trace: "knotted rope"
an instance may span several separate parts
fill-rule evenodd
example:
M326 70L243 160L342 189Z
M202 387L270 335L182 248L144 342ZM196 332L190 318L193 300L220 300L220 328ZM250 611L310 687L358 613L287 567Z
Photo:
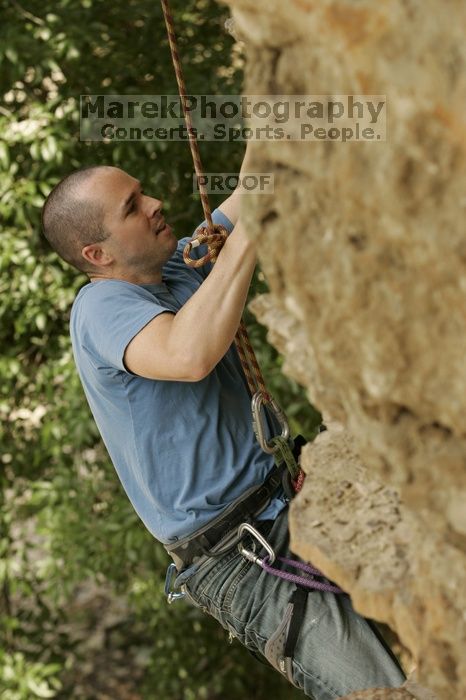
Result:
M210 233L207 226L198 228L193 239L186 244L183 253L184 262L189 266L195 268L201 267L208 262L215 262L222 247L228 235L227 229L220 225L212 224L214 232ZM205 243L208 248L208 253L200 259L194 259L190 257L191 250L196 247Z
M198 228L193 238L186 246L183 253L183 257L186 264L193 267L199 267L209 262L215 262L228 234L224 227L213 223L209 201L206 189L199 149L195 132L192 123L190 111L187 104L187 95L180 57L178 50L173 18L171 12L168 0L161 0L167 31L171 54L188 134L188 138L198 184L204 215L207 225ZM235 339L235 343L251 396L255 394L258 390L263 392L266 398L271 397L266 388L265 382L243 322L241 321ZM191 259L190 254L192 249L203 243L207 245L208 253L199 259Z

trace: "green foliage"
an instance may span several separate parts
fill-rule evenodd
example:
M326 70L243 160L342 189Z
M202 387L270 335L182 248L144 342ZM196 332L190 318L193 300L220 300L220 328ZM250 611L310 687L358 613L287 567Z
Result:
M89 580L126 600L128 615L121 628L121 648L136 657L142 648L147 652L138 689L146 699L192 700L196 698L293 697L293 692L269 669L261 666L236 644L229 646L222 628L183 604L168 608L163 595L163 577L168 557L138 520L116 477L97 432L75 370L68 332L69 311L76 292L86 280L52 254L40 234L40 209L50 189L67 173L80 166L101 163L115 164L141 179L145 188L164 200L164 210L180 236L191 232L201 217L201 207L192 190L192 163L186 142L85 143L79 140L78 97L82 94L176 94L176 86L159 3L143 0L109 3L104 0L31 0L22 4L14 0L0 0L0 218L2 222L0 257L0 419L1 465L0 576L0 696L6 700L52 697L71 699L102 697L77 685L94 652L75 636L80 619L73 607L79 587ZM188 88L191 93L238 93L241 88L241 64L231 65L232 40L222 27L227 12L209 0L178 0L173 6ZM277 354L264 342L264 330L249 319L260 361L274 393L290 414L294 429L311 436L317 420L298 386L283 379ZM238 170L243 150L230 143L205 144L202 155L210 171ZM112 691L112 698L131 697Z
M60 664L52 664L32 663L27 661L24 654L17 652L13 654L6 653L0 649L0 678L3 700L28 700L32 697L37 698L51 698L56 697L57 691L61 689L61 684L56 675L61 669Z

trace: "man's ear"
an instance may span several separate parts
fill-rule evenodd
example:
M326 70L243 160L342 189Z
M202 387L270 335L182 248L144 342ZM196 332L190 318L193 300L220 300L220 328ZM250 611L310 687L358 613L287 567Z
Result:
M103 249L99 243L90 244L83 247L81 253L84 259L88 262L95 267L106 267L113 262L114 258L110 255Z

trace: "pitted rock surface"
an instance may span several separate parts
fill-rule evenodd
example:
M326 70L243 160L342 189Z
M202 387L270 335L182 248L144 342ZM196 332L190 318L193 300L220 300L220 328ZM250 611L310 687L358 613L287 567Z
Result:
M310 401L328 418L344 424L346 433L305 451L303 462L309 478L291 513L294 550L310 559L351 594L358 610L390 625L413 656L419 683L444 700L466 697L465 611L466 491L466 239L463 226L466 207L466 4L461 0L445 0L441 7L433 0L338 0L228 0L248 58L244 94L333 95L387 95L388 129L386 142L262 141L252 144L252 171L274 173L274 194L244 197L243 214L249 233L257 242L261 265L269 284L270 294L253 302L253 311L269 328L271 340L285 356L284 371L306 386Z

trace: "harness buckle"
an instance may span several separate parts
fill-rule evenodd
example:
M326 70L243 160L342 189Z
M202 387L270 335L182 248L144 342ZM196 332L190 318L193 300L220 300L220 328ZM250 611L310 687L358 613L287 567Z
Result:
M185 597L185 592L172 590L172 587L177 574L177 568L174 563L170 563L167 569L166 573L164 589L165 594L167 598L168 603L170 604L176 600L181 599Z
M266 426L264 413L261 408L268 404L282 428L281 437L287 441L290 436L290 430L286 415L274 398L261 391L257 391L252 398L251 404L253 423L253 429L259 444L263 451L269 454L273 454L277 451L278 447L271 444L271 441L267 441L266 436Z
M249 532L261 545L267 552L267 563L272 564L275 560L275 553L272 547L260 533L249 523L245 522L238 527L238 537L240 541L238 544L238 549L242 556L253 563L262 566L266 558L261 559L258 555L242 546L241 540L244 536L245 532Z

